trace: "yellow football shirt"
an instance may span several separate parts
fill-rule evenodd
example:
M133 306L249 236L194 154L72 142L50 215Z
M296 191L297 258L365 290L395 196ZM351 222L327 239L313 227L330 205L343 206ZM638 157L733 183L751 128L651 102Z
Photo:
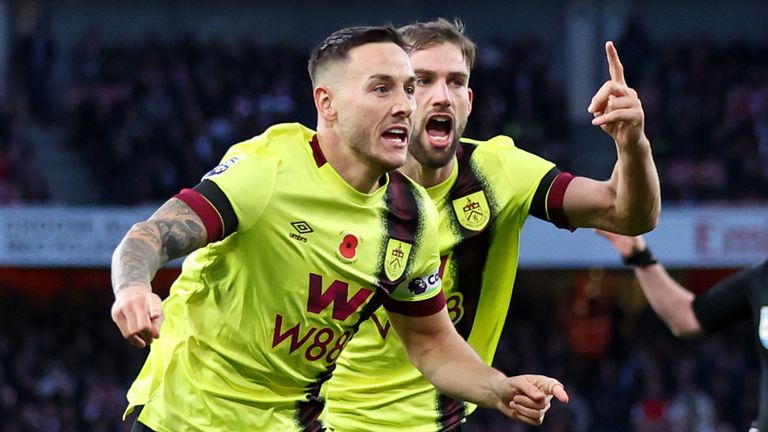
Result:
M314 132L296 123L272 126L261 135L231 148L221 164L204 177L223 191L237 218L237 229L230 235L194 252L184 261L181 274L163 305L167 318L144 366L128 394L129 408L144 405L138 420L158 432L199 431L317 431L323 427L317 417L322 409L320 386L329 378L339 355L357 329L382 303L387 310L416 316L433 314L444 306L438 273L437 213L426 192L400 173L388 174L374 193L362 194L347 184L323 157Z
M516 147L510 137L499 136L485 142L462 138L454 170L446 181L427 190L439 211L441 272L448 311L459 332L488 365L492 363L509 305L518 263L519 237L533 200L547 174L557 171L552 163ZM400 341L392 330L385 314L377 312L367 321L339 359L337 369L323 391L327 399L324 415L327 425L337 432L365 431L378 432L394 431L427 432L449 430L464 421L465 417L474 407L441 395L409 362Z

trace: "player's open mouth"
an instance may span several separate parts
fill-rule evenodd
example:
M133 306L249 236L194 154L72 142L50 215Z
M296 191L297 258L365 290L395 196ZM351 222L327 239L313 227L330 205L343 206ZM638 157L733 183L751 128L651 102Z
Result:
M407 145L408 139L408 135L409 131L408 127L400 125L396 125L388 128L381 134L382 138L387 141L394 144L398 145L403 146Z
M449 145L452 141L453 127L453 119L450 115L444 114L436 114L428 118L425 129L429 142L433 147L443 148Z

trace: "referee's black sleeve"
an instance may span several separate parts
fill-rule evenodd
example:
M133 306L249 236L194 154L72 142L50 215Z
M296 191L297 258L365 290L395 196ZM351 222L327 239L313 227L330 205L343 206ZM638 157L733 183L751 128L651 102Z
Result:
M695 314L703 330L709 334L725 328L733 324L749 319L751 315L750 299L755 289L768 290L768 261L748 270L744 270L725 279L714 286L706 293L695 298L692 306Z

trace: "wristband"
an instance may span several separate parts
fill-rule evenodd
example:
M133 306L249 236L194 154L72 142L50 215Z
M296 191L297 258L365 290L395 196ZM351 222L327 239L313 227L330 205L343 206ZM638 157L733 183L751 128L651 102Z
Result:
M623 264L634 267L644 268L657 263L657 261L651 252L649 248L646 247L645 249L635 252L631 255L623 258Z

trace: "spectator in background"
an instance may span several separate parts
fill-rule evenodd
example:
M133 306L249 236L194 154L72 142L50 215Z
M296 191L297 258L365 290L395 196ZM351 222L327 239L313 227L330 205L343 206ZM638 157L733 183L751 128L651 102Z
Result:
M200 180L196 176L220 158L228 143L249 138L259 133L271 124L289 119L306 123L312 121L311 102L300 90L311 86L302 74L304 53L297 48L284 46L265 47L246 40L229 44L197 41L188 35L169 45L146 41L133 45L124 44L100 45L97 28L90 28L73 55L75 82L68 92L68 105L71 109L70 142L73 148L102 163L89 165L104 186L103 203L130 204L161 199L184 185ZM566 168L570 162L565 146L568 131L565 111L564 92L552 73L549 59L539 40L527 39L513 45L500 41L493 47L507 58L514 57L516 62L494 62L492 53L473 73L479 83L489 83L487 88L476 89L482 96L470 129L474 137L505 131L515 136L523 143ZM172 101L166 123L158 123L147 111L149 98L158 101L158 93ZM163 176L142 155L166 160L176 173ZM137 181L136 172L144 173L143 187L126 192L124 185ZM516 85L497 86L493 77L508 76ZM153 76L154 84L148 88L144 83L147 76ZM150 133L156 127L160 133Z
M254 136L270 124L290 118L306 123L312 121L311 102L299 90L310 85L302 74L304 53L293 46L259 46L248 40L229 43L199 41L188 35L171 44L149 40L102 44L97 27L89 27L71 55L73 83L65 96L70 110L68 130L73 147L99 164L88 163L105 189L101 203L132 204L163 199L169 193L197 180L197 176L226 150L215 137L223 124L234 134L236 142ZM662 179L662 194L665 200L695 202L717 200L755 201L768 199L768 71L762 46L743 42L721 44L702 38L689 42L674 40L655 42L637 19L630 21L619 43L625 47L627 76L634 83L645 105L648 135L654 137L654 152ZM571 138L563 87L551 65L553 59L540 39L526 36L513 42L494 37L478 52L478 67L472 72L478 96L466 134L483 138L501 132L516 137L528 150L547 158L566 170L573 170L567 144ZM136 172L142 173L144 185L128 193L122 186L136 180ZM196 152L177 157L178 149L187 149L193 144ZM157 113L166 112L167 123L159 123ZM171 174L159 172L161 166L171 167ZM138 156L152 154L148 161ZM55 99L57 88L49 92Z
M0 206L12 204L31 203L42 203L49 199L48 187L34 159L34 154L31 144L20 136L16 116L3 107L0 107Z
M77 84L69 91L68 102L73 111L70 141L73 148L103 163L89 165L104 186L103 202L129 204L158 200L199 179L199 173L218 161L230 143L252 137L266 128L272 120L283 120L303 111L297 107L295 93L310 83L294 71L303 69L302 55L295 49L276 50L268 63L260 60L273 54L266 48L256 46L246 40L232 47L216 43L202 44L187 36L170 46L147 41L137 47L118 45L99 48L98 43L89 39L78 46L76 58L87 59L89 67L76 70ZM140 182L137 188L126 189L126 184ZM306 115L298 119L306 123L310 118ZM89 35L98 31L90 28Z
M640 24L633 20L627 26L620 40L629 47L627 62L627 76L640 80L638 90L648 113L648 128L655 138L655 153L661 175L662 194L666 200L692 202L710 200L750 201L768 198L768 171L766 161L766 97L768 86L768 66L765 61L765 47L736 41L724 46L704 37L690 42L675 40L654 44Z
M46 122L51 120L51 78L54 66L54 58L56 50L55 42L51 33L49 19L44 16L38 22L32 31L27 35L21 38L16 50L17 63L20 67L21 76L23 81L26 100L33 115L36 119Z

